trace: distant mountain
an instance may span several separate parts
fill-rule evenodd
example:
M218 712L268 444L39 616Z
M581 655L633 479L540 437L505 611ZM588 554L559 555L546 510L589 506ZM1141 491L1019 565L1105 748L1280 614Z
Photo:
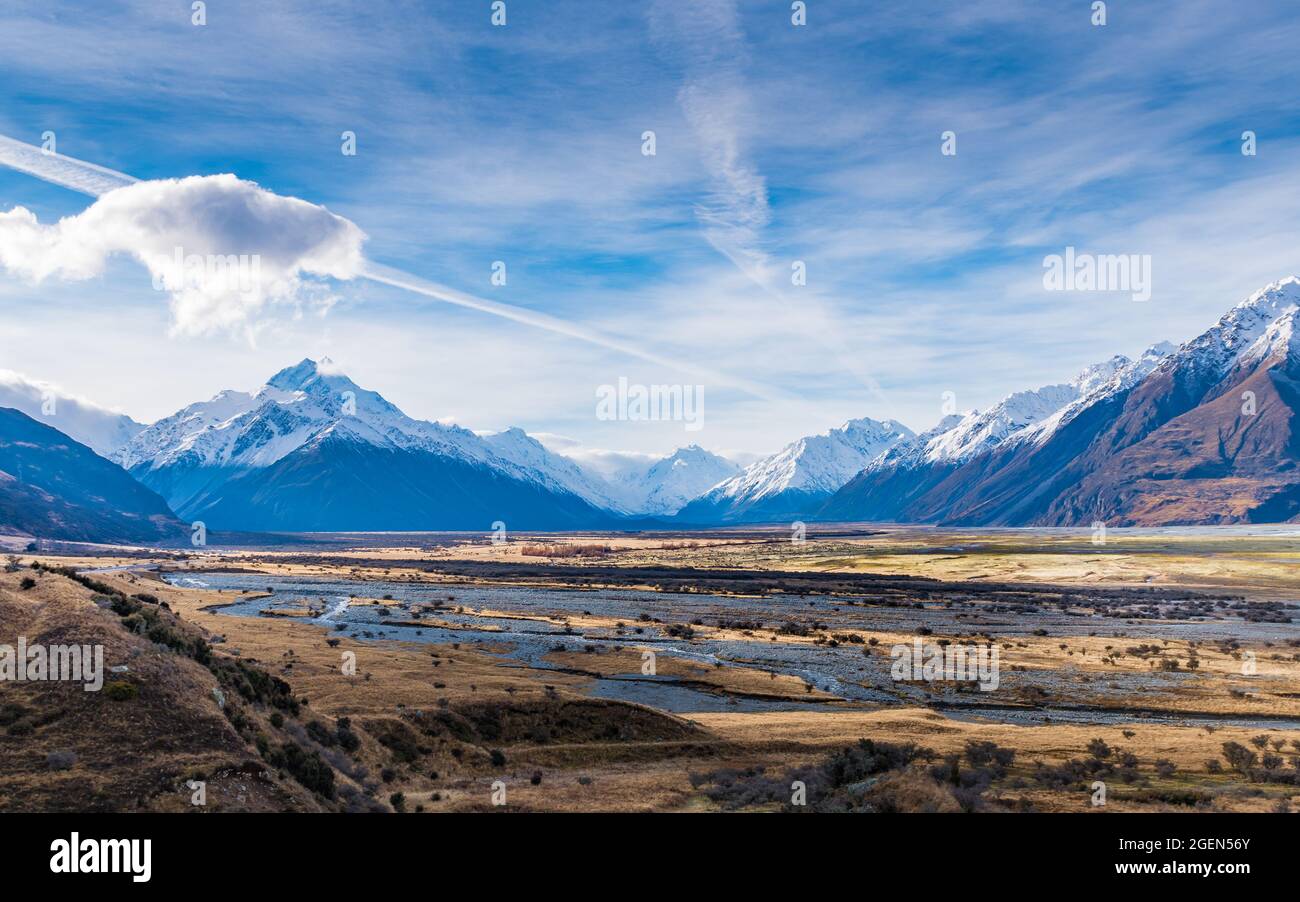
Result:
M1088 370L1072 384L1075 396L1046 417L1037 408L1006 420L1006 428L989 432L987 441L970 447L960 437L977 431L972 416L875 460L816 512L819 518L839 520L888 520L973 526L1010 525L1087 526L1093 522L1145 526L1290 521L1300 517L1300 474L1296 473L1300 442L1294 424L1300 396L1300 343L1296 336L1300 281L1293 277L1266 287L1231 309L1212 328L1181 347L1156 346L1134 361L1118 358ZM952 454L960 446L971 451Z
M18 410L89 447L105 458L126 444L146 427L127 416L104 409L88 401L60 392L49 384L34 380L9 370L0 370L0 406Z
M863 418L850 421L826 434L804 437L788 445L777 453L752 464L741 473L724 481L682 508L677 515L680 520L693 523L763 522L790 519L818 509L823 502L877 456L915 435L908 428L892 420L879 421Z
M595 506L606 510L639 513L641 509L626 503L618 489L602 478L589 472L572 460L548 449L539 441L518 428L511 428L498 433L485 434L481 437L498 456L523 470L531 479L557 491L572 493Z
M674 514L690 501L740 472L740 465L693 444L656 461L626 470L612 487L619 506L631 513L654 516L666 516Z
M989 479L1017 456L1017 449L1028 449L1040 444L1090 406L1145 377L1173 347L1165 342L1144 352L1136 362L1120 356L1086 368L1071 382L1011 394L990 409L945 417L935 428L893 448L870 463L816 512L819 519L866 519L928 522L950 516L968 492ZM1033 491L1042 481L1031 476L1013 488Z
M153 543L183 540L188 534L187 526L179 521L162 498L135 480L118 466L96 454L88 447L13 408L0 408L0 532L52 539L104 543Z
M488 529L498 520L511 529L593 528L614 525L618 518L604 509L603 489L572 464L516 429L485 438L459 427L411 419L376 392L361 388L326 361L305 360L276 374L257 392L224 391L209 401L193 404L143 430L114 456L135 477L163 495L186 519L203 521L210 529L269 531Z

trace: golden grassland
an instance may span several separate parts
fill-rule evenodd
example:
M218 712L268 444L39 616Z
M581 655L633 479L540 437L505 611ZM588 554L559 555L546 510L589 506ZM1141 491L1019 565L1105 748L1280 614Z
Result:
M1089 530L950 530L934 528L873 526L859 531L864 534L818 536L814 528L803 543L794 543L785 529L701 533L676 536L581 534L522 536L497 545L487 537L462 537L439 544L312 549L313 562L302 563L303 552L295 549L246 551L205 549L184 555L190 563L206 566L216 562L286 574L403 578L437 579L426 572L402 563L452 561L631 567L646 566L911 575L947 580L1008 581L1070 585L1152 586L1239 590L1287 596L1295 593L1300 566L1300 528L1292 535L1110 529L1099 546ZM525 550L577 548L586 546L609 547L608 554L543 556ZM132 565L139 559L87 556L81 560L88 566Z
M509 810L709 811L727 803L701 789L700 774L760 768L773 775L813 764L860 739L923 745L940 758L980 741L1015 750L1015 762L994 782L993 795L1003 806L1052 811L1183 809L1191 792L1207 810L1272 810L1281 802L1300 802L1297 785L1249 783L1239 774L1211 770L1225 743L1267 738L1296 755L1300 731L1132 721L1103 726L1053 722L1026 726L955 718L919 705L867 709L842 704L799 679L753 666L716 666L659 656L659 673L721 696L814 702L798 711L665 714L625 703L586 704L593 675L634 674L643 660L636 638L603 653L551 652L544 670L505 660L491 643L422 644L355 640L306 619L304 608L273 617L229 617L213 606L247 596L171 586L138 569L94 575L127 594L146 592L214 640L213 654L257 664L309 700L306 718L349 719L362 741L353 757L365 775L340 777L382 804L399 791L408 811L490 810L494 781L506 784ZM1105 546L1094 546L1088 534L891 529L864 536L816 538L797 546L782 533L687 537L585 536L522 537L501 546L477 539L450 545L301 551L202 551L154 560L169 570L233 568L270 574L461 583L420 569L420 562L466 561L592 564L591 556L522 554L524 545L602 544L611 550L596 559L602 565L903 574L958 580L1229 589L1250 598L1294 598L1300 539L1109 532ZM1176 690L1128 700L1103 691L1111 677L1148 671L1154 661L1129 649L1140 641L1081 635L999 639L1004 669L1059 672L1064 698L1101 707L1242 717L1300 715L1300 666L1294 648L1265 649L1254 677L1243 676L1239 650L1210 643L1162 642L1160 655L1197 668ZM139 679L176 684L173 718L207 725L212 738L189 749L154 743L144 747L152 776L236 765L257 751L228 727L212 700L210 675L185 661L175 674L158 662ZM1 641L68 611L81 612L62 628L90 629L96 609L86 588L45 573L35 591L19 590L16 573L0 577ZM1135 754L1140 781L1115 785L1106 809L1093 809L1087 789L1046 786L1034 777L1036 770L1087 757L1090 741ZM51 796L31 788L42 781L72 789L105 779L92 743L72 769L51 774L32 763L72 735L59 734L15 755L0 782L0 807ZM290 780L274 776L218 795L222 809L312 808L322 805ZM488 717L469 738L411 730L426 713L479 717L488 710L509 712L510 725ZM816 638L763 630L735 630L698 624L699 636L808 644ZM49 565L93 569L149 565L137 556L44 557ZM914 637L886 630L856 629L866 654ZM576 629L618 629L618 621L592 614L566 618ZM174 808L180 796L136 790L150 808ZM139 738L159 722L119 726L121 736ZM486 609L461 609L466 616L531 616ZM109 635L119 658L136 639ZM430 612L420 621L423 626L452 625ZM355 673L344 671L346 654L355 655ZM357 598L355 604L385 604L382 598Z

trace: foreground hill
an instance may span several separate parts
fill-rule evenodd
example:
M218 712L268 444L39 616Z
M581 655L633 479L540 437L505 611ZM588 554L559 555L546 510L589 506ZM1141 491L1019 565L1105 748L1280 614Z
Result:
M0 408L0 532L72 541L139 543L183 540L188 531L157 494L135 480L121 468L58 431L10 408Z
M85 681L7 681L0 710L0 811L192 811L191 779L205 782L205 809L218 811L333 810L346 783L316 756L296 755L292 764L283 751L292 741L286 734L303 710L286 685L253 665L214 656L200 631L182 622L147 592L131 597L111 586L56 571L11 568L0 574L0 643L14 648L21 636L28 648L53 644L103 647L101 684L97 691L85 691ZM262 761L255 745L255 732L278 742L270 748L281 752L278 768ZM268 720L271 710L280 711L282 731Z

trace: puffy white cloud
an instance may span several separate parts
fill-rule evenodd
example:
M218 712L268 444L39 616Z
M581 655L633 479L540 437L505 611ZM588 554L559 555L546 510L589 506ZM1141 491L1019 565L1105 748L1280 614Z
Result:
M29 209L19 206L0 214L0 268L37 283L49 277L81 281L101 274L109 257L128 254L148 268L155 287L170 296L175 332L182 334L253 328L258 315L274 304L329 303L327 279L350 280L361 272L365 234L353 223L316 204L270 192L255 183L227 174L139 182L105 193L82 213L43 225Z

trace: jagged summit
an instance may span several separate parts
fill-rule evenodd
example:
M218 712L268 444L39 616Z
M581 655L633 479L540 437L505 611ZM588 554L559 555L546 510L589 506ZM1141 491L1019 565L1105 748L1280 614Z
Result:
M893 420L878 421L870 418L848 420L843 426L822 434L800 438L773 455L753 463L741 473L717 485L683 509L679 516L695 521L767 520L784 518L793 510L807 508L811 499L828 497L879 454L915 435L907 427Z

